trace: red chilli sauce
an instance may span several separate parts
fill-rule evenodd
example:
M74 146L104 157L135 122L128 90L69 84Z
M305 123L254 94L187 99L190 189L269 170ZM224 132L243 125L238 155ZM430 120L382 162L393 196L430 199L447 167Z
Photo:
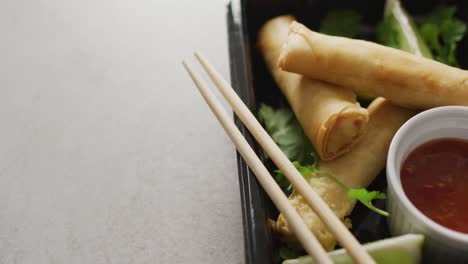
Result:
M417 147L410 153L404 162L400 172L402 185L405 193L411 202L426 216L439 224L456 231L464 233L468 233L468 141L460 139L446 138L429 141Z

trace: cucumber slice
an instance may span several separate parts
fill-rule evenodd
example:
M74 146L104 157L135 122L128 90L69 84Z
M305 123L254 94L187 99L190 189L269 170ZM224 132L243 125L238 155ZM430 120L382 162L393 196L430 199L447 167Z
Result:
M396 39L397 43L395 48L403 50L416 55L425 57L431 59L433 58L429 48L420 35L415 26L411 18L403 8L399 0L387 0L386 3L384 15L384 24L388 23L393 32L380 32L380 34L386 33L387 34L395 34Z
M424 235L414 234L405 234L407 235L398 236L369 243L363 246L378 264L392 264L396 263L401 264L413 264L421 262L422 252L422 247L424 239ZM351 264L353 263L352 259L343 248L329 253L335 264ZM305 256L295 259L285 260L282 264L312 264L316 263L311 256Z
M431 59L433 58L432 53L416 28L412 19L403 8L399 0L387 0L385 6L384 17L382 22L379 26L377 32L377 38L381 44L406 51L413 54ZM357 94L358 98L368 100L373 99L364 94Z

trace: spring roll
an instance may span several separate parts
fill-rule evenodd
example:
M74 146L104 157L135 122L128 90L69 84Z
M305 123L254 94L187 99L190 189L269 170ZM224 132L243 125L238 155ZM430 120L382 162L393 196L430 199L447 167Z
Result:
M282 46L287 38L289 26L295 19L290 16L281 16L268 21L261 29L259 35L259 46L267 65L279 87L287 99L301 126L323 160L331 160L346 152L348 152L364 133L368 119L368 113L366 109L361 107L356 100L356 95L349 89L306 78L300 75L283 71L276 65Z
M288 39L282 50L278 63L279 67L287 71L302 74L308 77L325 81L353 89L357 94L363 94L373 97L382 96L401 106L416 109L423 109L447 105L461 105L468 106L468 71L463 70L399 50L367 41L329 36L311 31L301 24L296 22L291 24Z
M367 132L359 143L348 153L332 161L321 161L318 168L333 175L350 188L366 188L382 170L385 165L389 146L392 138L401 125L412 116L415 112L394 105L387 100L382 98L376 98L368 108L369 114L369 120ZM340 186L333 180L327 177L320 177L314 176L308 181L312 187L330 207L337 216L349 227L351 227L350 221L346 218L351 212L357 200L352 199L348 197L344 188ZM335 247L336 241L332 235L318 217L306 203L300 195L292 194L289 199L292 204L297 210L307 225L316 236L326 250L331 250ZM282 214L277 220L277 229L283 239L295 245L295 238Z

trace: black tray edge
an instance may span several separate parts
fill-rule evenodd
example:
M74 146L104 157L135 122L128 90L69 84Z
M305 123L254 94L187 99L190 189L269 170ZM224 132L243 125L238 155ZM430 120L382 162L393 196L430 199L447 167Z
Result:
M257 181L255 176L239 153L237 151L237 161L239 180L239 184L243 221L244 239L245 259L245 263L272 263L271 245L272 243L269 230L265 223L267 223L267 212L263 203L265 193ZM228 4L227 17L231 83L233 88L251 111L255 113L255 100L253 92L252 72L250 66L250 52L248 44L248 36L243 33L247 32L245 20L246 16L242 7L245 6L242 0L233 0ZM240 120L234 114L234 122L254 150L256 147L254 139Z

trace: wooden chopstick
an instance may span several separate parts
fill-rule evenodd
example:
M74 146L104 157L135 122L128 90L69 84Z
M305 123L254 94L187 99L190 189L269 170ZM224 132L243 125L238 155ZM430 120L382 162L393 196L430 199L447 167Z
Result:
M314 257L318 263L333 263L328 255L319 242L308 228L276 182L238 129L214 94L201 79L187 62L183 62L183 64L193 80L204 99L223 127L230 138L236 146L239 152L247 163L256 176L262 186L278 209L284 214L294 233L302 244L307 253Z
M257 141L277 166L285 175L298 193L299 193L327 227L356 263L376 263L357 240L315 191L311 187L272 139L234 90L199 52L195 52L195 56L207 72L212 81L231 106L236 114L245 125Z

